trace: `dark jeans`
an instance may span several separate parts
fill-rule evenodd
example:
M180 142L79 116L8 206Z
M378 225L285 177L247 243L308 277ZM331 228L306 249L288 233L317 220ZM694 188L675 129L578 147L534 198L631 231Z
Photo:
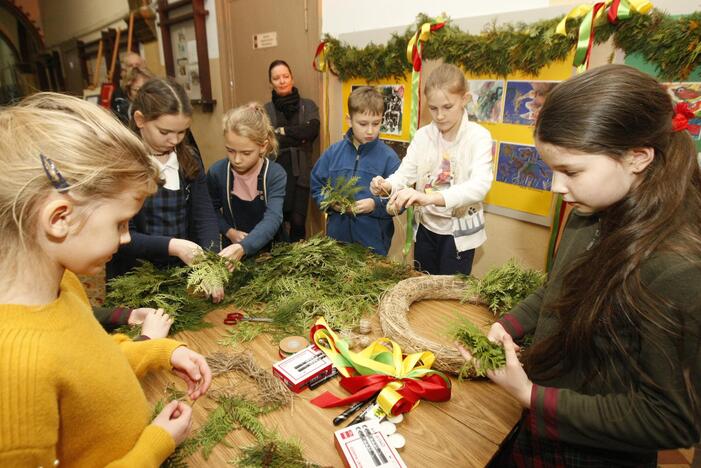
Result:
M427 229L423 225L419 225L414 250L414 268L419 271L423 271L435 275L450 275L460 273L468 275L471 273L475 250L473 249L457 252L453 235L443 235L434 233Z

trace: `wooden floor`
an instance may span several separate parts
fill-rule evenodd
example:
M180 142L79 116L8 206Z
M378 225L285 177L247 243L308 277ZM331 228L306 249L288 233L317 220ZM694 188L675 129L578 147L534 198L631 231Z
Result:
M444 403L421 402L396 429L406 438L406 447L399 452L409 467L482 467L489 461L503 439L518 419L521 411L516 401L495 385L487 381L471 381L459 382L453 378L452 399ZM333 431L338 428L332 425L332 419L343 409L322 409L310 404L310 399L325 391L332 391L341 397L345 393L336 379L314 391L305 390L295 398L292 406L264 416L261 421L267 428L273 428L286 437L295 436L300 442L307 459L322 466L341 467L342 463L333 444ZM423 301L412 306L408 317L414 330L433 340L448 343L447 327L457 314L465 315L478 324L487 324L490 314L480 307L465 305L452 301ZM210 313L208 319L216 327L196 332L184 332L175 337L185 342L193 349L205 355L223 351L241 351L216 344L227 330L221 321L227 309ZM254 438L244 431L240 430L232 433L226 439L231 448L219 444L206 462L199 453L189 459L190 466L225 466L240 455L237 447L251 444ZM278 360L277 349L268 336L260 336L243 347L251 350L260 366L268 370ZM146 393L152 403L161 398L166 385L171 382L182 388L177 378L168 374L149 375L143 383ZM194 429L206 420L207 414L216 404L204 397L194 405ZM379 323L375 317L373 335L377 337L381 336ZM225 376L215 379L213 387L224 384Z

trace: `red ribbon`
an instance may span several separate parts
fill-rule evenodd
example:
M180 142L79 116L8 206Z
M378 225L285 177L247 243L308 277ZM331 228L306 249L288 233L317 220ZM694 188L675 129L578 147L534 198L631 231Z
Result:
M419 47L423 48L423 42L417 39L412 50L412 60L413 70L417 72L421 72L422 62L422 54L419 53ZM444 27L446 23L442 21L441 23L431 24L430 29L431 32L438 30ZM417 31L416 35L420 34L420 31Z
M676 104L674 110L675 114L672 120L673 127L673 131L676 132L689 129L690 127L689 123L689 119L694 118L695 114L691 110L686 102L680 102Z
M317 59L323 50L327 42L323 41L318 44L318 45L314 55L313 63L312 63L314 71L320 71L317 67Z
M618 9L620 4L620 0L613 0L607 14L608 18L608 20L611 24L615 24L618 20Z
M584 63L587 69L589 68L590 57L592 52L595 33L595 23L596 17L600 9L605 7L605 2L600 2L593 5L591 28L590 35L586 53Z
M448 401L451 395L450 384L437 374L433 374L421 379L397 379L391 376L379 374L341 378L340 385L353 395L345 398L339 398L328 391L310 401L317 406L324 408L343 406L368 399L380 391L389 383L395 381L402 381L402 387L396 391L403 397L398 401L390 411L394 415L409 412L420 399L439 402Z

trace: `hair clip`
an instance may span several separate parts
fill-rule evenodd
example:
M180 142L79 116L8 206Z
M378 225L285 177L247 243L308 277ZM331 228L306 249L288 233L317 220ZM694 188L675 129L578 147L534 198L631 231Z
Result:
M70 188L69 185L58 169L54 162L49 158L40 153L40 157L44 171L51 183L57 191L61 192L65 192Z
M673 128L673 132L676 132L689 129L689 119L695 118L695 114L691 110L686 102L680 102L675 105L674 111L675 113L672 120Z

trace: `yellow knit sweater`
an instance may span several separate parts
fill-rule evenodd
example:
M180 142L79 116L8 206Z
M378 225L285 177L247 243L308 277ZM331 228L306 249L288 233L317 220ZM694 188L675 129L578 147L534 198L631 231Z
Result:
M53 467L57 459L60 467L157 467L174 449L174 439L163 429L150 424L151 409L136 377L156 368L170 368L170 355L181 343L166 339L133 342L123 335L109 336L94 318L85 293L77 277L67 270L62 279L59 296L52 304L36 307L13 305L0 305L0 467Z

